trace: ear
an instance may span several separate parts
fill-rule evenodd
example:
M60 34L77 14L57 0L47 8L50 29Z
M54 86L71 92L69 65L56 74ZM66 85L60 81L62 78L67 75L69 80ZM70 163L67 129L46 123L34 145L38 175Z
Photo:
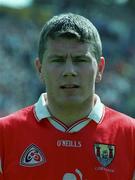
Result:
M102 76L104 71L105 65L105 61L104 57L100 57L100 59L98 63L98 69L96 77L96 81L97 83L101 81L102 80Z
M37 72L41 78L41 71L42 65L40 59L37 57L35 60L35 65Z

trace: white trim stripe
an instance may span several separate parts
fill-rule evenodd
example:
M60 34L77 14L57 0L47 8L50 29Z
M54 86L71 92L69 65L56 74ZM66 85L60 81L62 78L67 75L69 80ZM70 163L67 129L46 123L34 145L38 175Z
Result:
M92 119L93 120L97 123L99 123L103 115L104 107L104 106L101 102L99 96L95 95L96 97L96 103L90 114L89 113L88 118Z
M63 125L59 123L55 120L51 118L48 118L49 122L57 129L63 132L65 132L67 128L66 129Z
M96 122L96 123L100 123L104 115L104 106L101 102L99 96L95 94L96 103L95 104L92 110L88 116L89 117L81 120L79 120L71 126L69 127L68 127L63 123L61 121L54 118L52 116L49 112L47 107L46 98L47 100L47 95L46 93L42 93L38 101L34 106L34 113L36 118L39 122L44 119L48 119L51 124L57 129L63 132L76 132L80 130L84 127L92 120Z
M89 119L84 121L80 123L79 123L73 127L69 128L66 132L70 132L71 133L80 131L80 130L88 124L91 120Z
M44 96L47 94L43 93L43 95L42 93L38 101L35 105L35 113L38 119L38 121L39 121L45 118L51 117L51 116L48 110L46 105L45 98Z
M80 120L79 120L73 124L68 128L68 132L69 131L75 127L76 126L81 125L84 121L88 120L88 118L84 118Z

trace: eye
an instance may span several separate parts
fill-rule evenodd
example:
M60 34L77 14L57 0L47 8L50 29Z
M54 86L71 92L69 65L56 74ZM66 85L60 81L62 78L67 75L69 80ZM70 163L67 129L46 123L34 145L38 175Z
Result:
M54 58L56 59L52 59L51 62L56 62L59 63L64 62L66 61L62 58Z
M78 63L81 62L79 63L84 62L88 62L88 59L84 58L77 58L72 61Z

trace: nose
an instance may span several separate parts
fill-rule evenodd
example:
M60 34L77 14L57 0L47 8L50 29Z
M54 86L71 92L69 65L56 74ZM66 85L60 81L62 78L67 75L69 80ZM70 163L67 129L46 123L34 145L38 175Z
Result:
M65 65L64 71L63 72L63 76L76 76L77 74L75 66L72 61L73 60L69 59L71 60L67 59Z

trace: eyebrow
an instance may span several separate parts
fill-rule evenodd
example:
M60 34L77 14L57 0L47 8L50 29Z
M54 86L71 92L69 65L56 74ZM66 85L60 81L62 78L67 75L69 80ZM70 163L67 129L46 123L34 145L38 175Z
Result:
M54 54L55 55L51 55L47 57L50 59L55 58L61 58L66 57L66 56Z
M90 56L86 55L77 55L73 56L70 57L74 58L79 58L77 59L84 58L89 58L90 60Z
M54 58L61 58L65 57L66 59L67 55L61 55L55 54L53 55L48 56L49 59ZM71 55L72 58L90 58L90 56L86 55Z
M70 56L73 62L74 61L79 61L83 59L84 61L91 62L92 57L87 54L83 54L85 55L72 55ZM66 61L66 59L68 55L64 55L52 54L54 55L50 55L49 54L48 59L50 62L56 60L62 61Z

